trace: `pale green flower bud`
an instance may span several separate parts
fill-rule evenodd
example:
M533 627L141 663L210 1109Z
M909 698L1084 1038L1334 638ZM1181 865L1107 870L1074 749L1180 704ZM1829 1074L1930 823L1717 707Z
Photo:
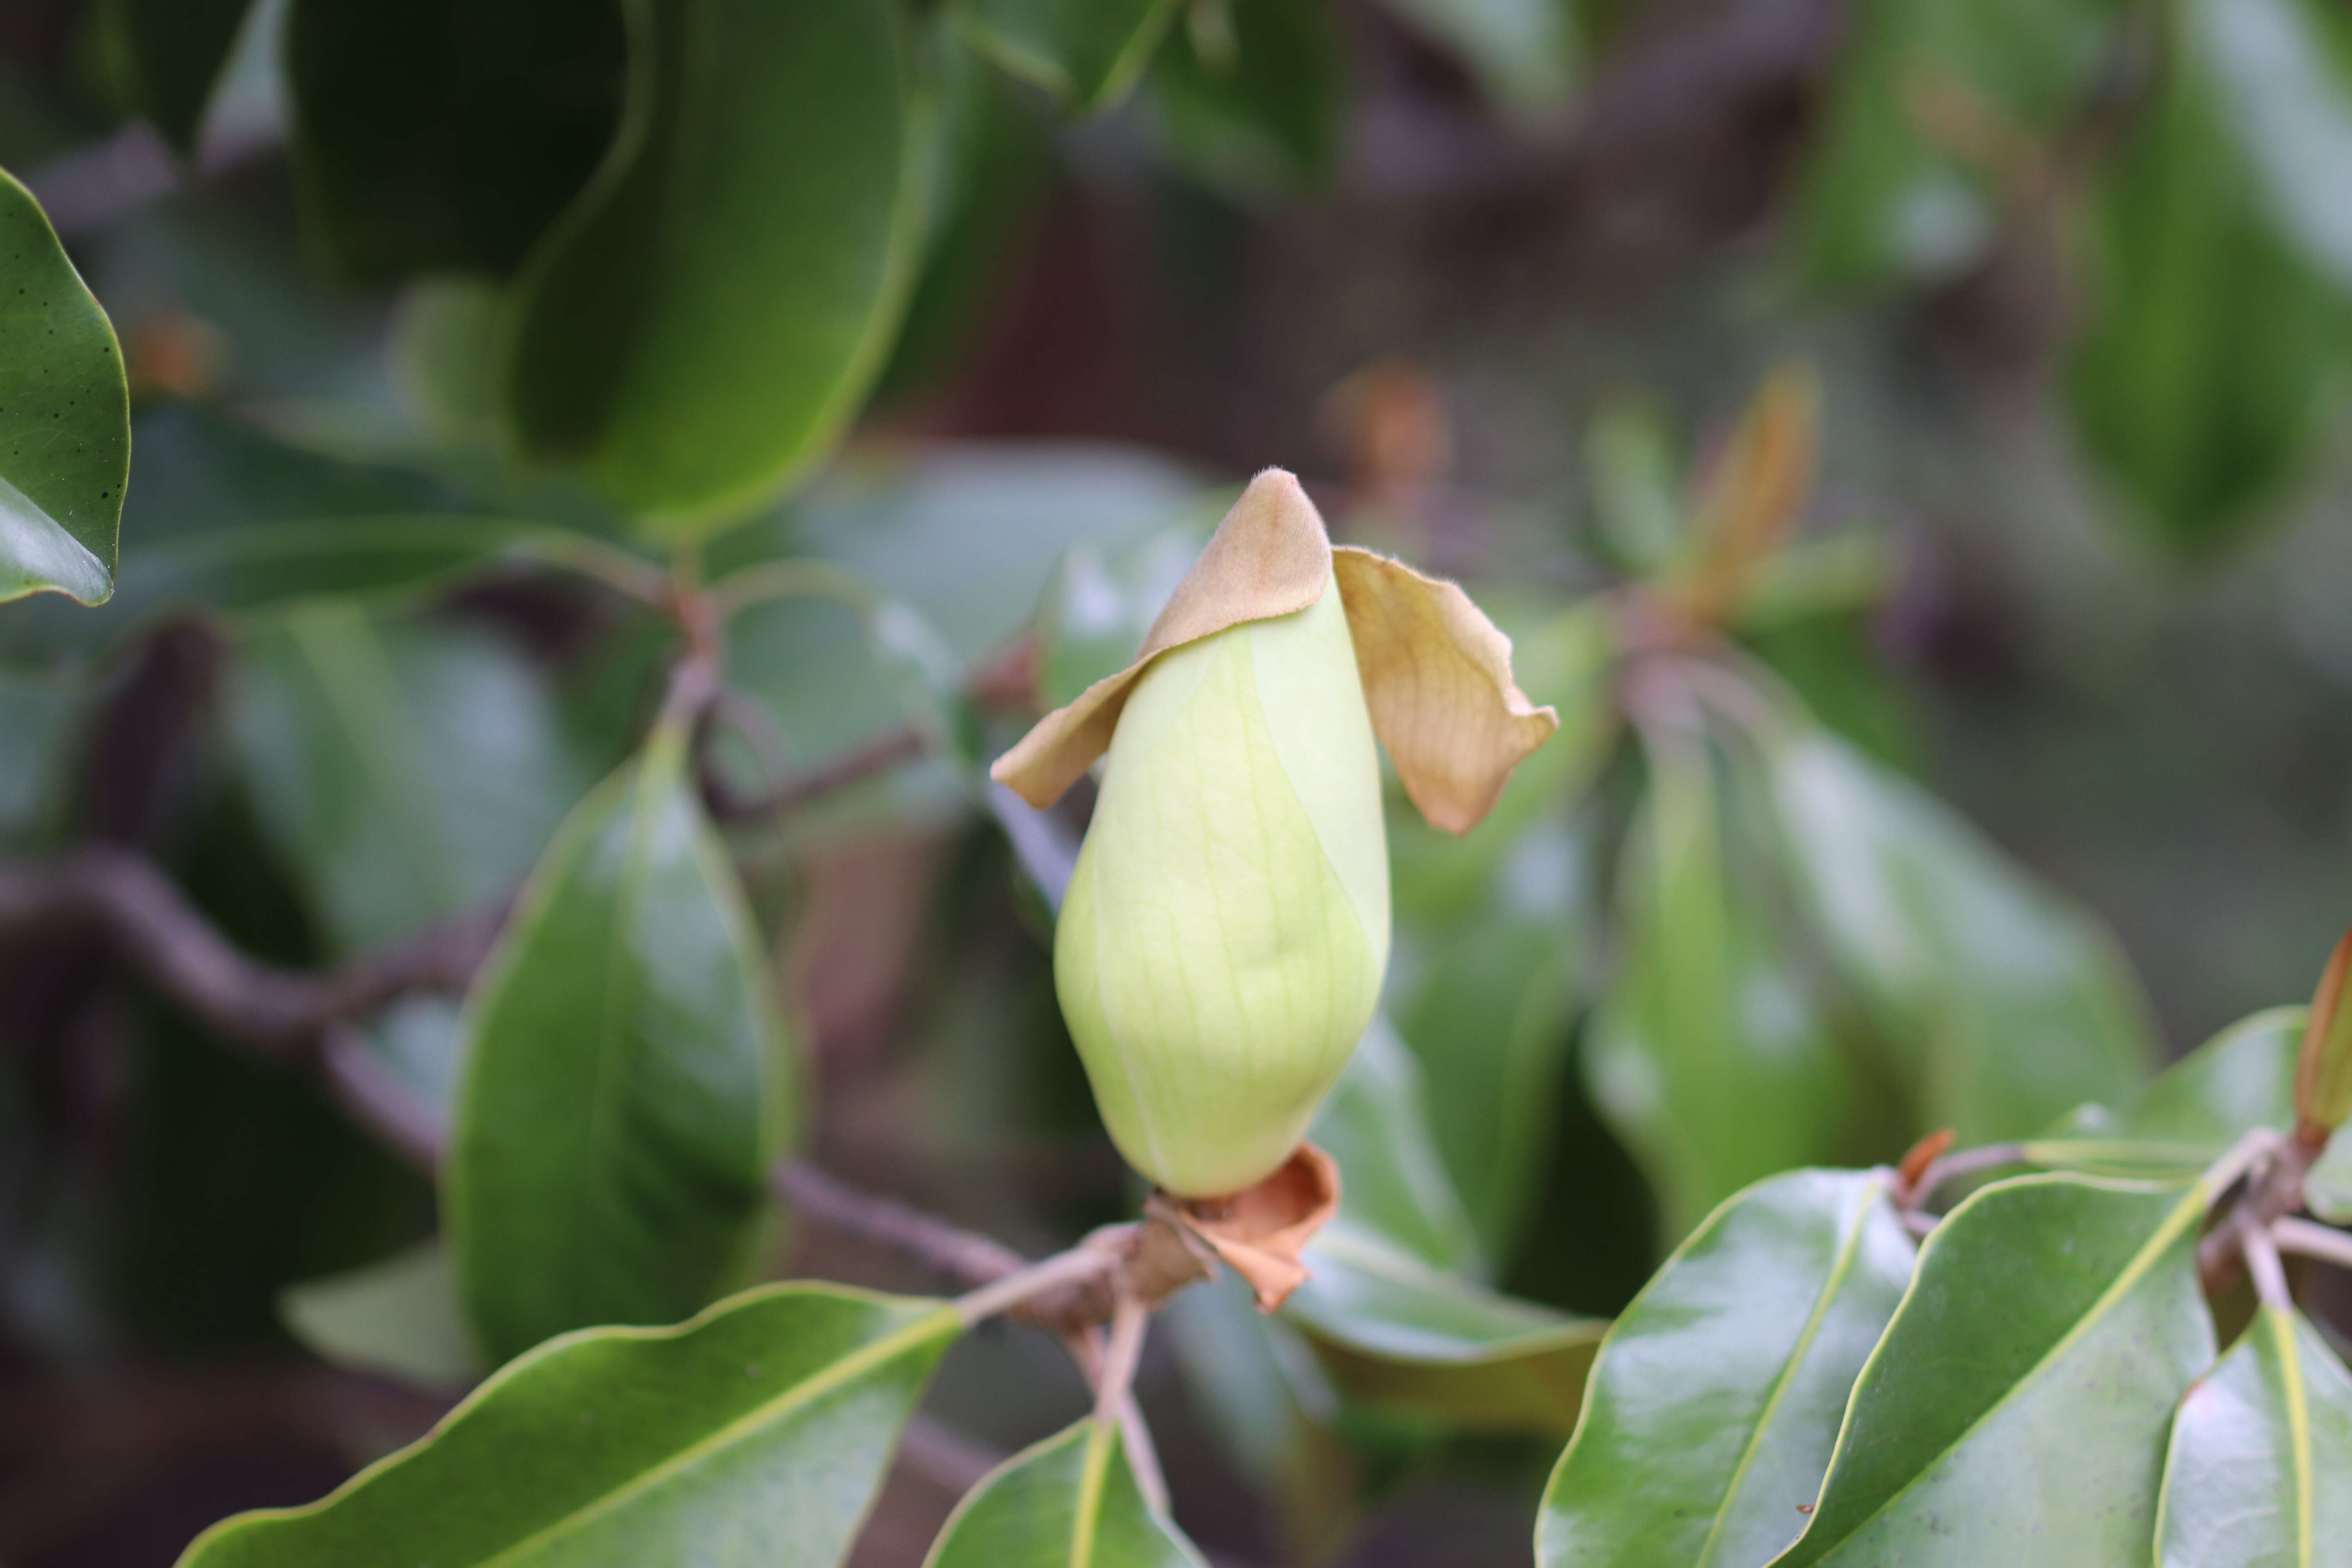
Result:
M1388 868L1374 737L1338 584L1328 577L1323 595L1305 610L1234 626L1163 654L1140 677L1118 721L1097 805L1057 926L1055 957L1058 994L1110 1133L1129 1163L1176 1195L1233 1194L1267 1176L1288 1157L1372 1017L1391 942Z

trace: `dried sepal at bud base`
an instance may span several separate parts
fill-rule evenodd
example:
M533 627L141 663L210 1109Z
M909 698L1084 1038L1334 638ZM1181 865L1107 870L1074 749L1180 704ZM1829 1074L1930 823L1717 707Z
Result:
M1550 710L1533 708L1509 679L1508 643L1456 588L1360 551L1332 552L1318 514L1291 475L1269 469L1249 486L1152 629L1137 661L1043 721L991 771L1034 805L1047 805L1108 749L1101 795L1056 927L1056 988L1108 1128L1126 1158L1171 1194L1196 1198L1238 1194L1283 1167L1373 1014L1389 948L1388 875L1374 734L1388 743L1414 798L1439 825L1462 832L1484 815L1517 762L1557 726Z
M2332 952L2311 1003L2298 1060L2295 1088L2298 1139L2315 1148L2323 1147L2352 1113L2352 1006L2347 1006L2347 981L2352 974L2352 931L2347 931Z
M1301 1142L1285 1164L1257 1184L1226 1199L1185 1201L1154 1198L1151 1215L1181 1229L1197 1247L1231 1268L1251 1287L1262 1311L1274 1312L1308 1276L1302 1258L1307 1244L1337 1213L1340 1197L1339 1171L1331 1155L1310 1142Z

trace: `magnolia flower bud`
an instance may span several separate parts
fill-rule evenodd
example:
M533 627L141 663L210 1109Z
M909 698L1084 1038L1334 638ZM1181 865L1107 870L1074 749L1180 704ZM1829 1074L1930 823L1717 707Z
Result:
M1062 1005L1112 1137L1130 1163L1173 1194L1235 1193L1272 1173L1290 1153L1373 1016L1390 945L1389 885L1377 752L1338 584L1328 577L1322 595L1302 611L1231 627L1160 656L1137 683L1118 722L1097 805L1055 931L1055 975Z
M1312 504L1290 475L1269 469L1251 484L1155 624L1136 662L1045 718L991 771L1034 805L1048 805L1106 750L1109 757L1093 821L1062 909L1055 949L1058 994L1111 1134L1129 1162L1180 1198L1233 1195L1283 1169L1374 1013L1390 943L1388 871L1375 734L1387 748L1410 796L1434 824L1462 833L1484 817L1517 762L1558 727L1554 713L1532 707L1509 679L1509 644L1457 588L1360 549L1332 549Z

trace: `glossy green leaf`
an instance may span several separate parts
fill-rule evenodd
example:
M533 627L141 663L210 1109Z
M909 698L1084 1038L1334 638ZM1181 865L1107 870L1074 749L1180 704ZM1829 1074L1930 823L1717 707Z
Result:
M1337 170L1344 125L1347 59L1336 19L1325 0L1224 0L1225 28L1212 36L1200 26L1181 27L1155 58L1150 79L1150 97L1166 145L1180 167L1215 188L1244 199L1265 199L1323 185Z
M961 0L961 16L974 42L1007 71L1043 87L1074 110L1105 109L1125 95L1159 44L1176 8L1175 0Z
M506 0L491 5L462 0L297 0L289 19L286 55L294 118L293 161L309 222L329 253L350 273L379 279L436 268L509 272L585 184L613 140L619 119L625 53L621 16L613 0Z
M517 281L506 378L509 421L524 451L541 460L579 465L599 489L659 532L679 531L749 508L821 454L850 418L887 349L919 256L925 209L921 161L929 142L910 93L898 7L888 0L817 0L781 6L757 0L635 0L628 5L632 61L623 127L605 165L531 254Z
M100 20L120 88L129 106L152 122L184 157L194 153L201 121L231 55L249 8L249 0L109 0Z
M2212 1324L2197 1282L2193 1252L2208 1196L2200 1185L2157 1187L2065 1176L2027 1176L1984 1187L1952 1211L1923 1246L1912 1285L1856 1385L1817 1506L1804 1534L1774 1566L1946 1568L2142 1568L2153 1549L2161 1445L2177 1402L2214 1357Z
M1342 1387L1358 1399L1464 1427L1532 1431L1563 1436L1572 1428L1594 1348L1607 1326L1500 1294L1477 1282L1477 1238L1426 1130L1416 1061L1377 1023L1319 1113L1308 1136L1336 1158L1343 1173L1340 1212L1310 1243L1305 1257L1311 1274L1284 1309L1286 1317L1310 1331L1318 1353Z
M290 1287L279 1295L279 1315L304 1346L330 1363L437 1390L461 1390L479 1379L484 1368L463 1321L446 1251L436 1239L352 1271Z
M1493 101L1507 110L1528 115L1550 114L1566 107L1577 83L1583 52L1574 0L1388 0L1390 8L1458 56Z
M244 648L230 698L230 721L262 819L310 894L333 948L343 954L382 948L434 922L508 897L594 776L567 744L544 679L519 648L466 627L384 621L341 600L315 600L298 606Z
M680 1318L751 1277L771 1231L766 1174L797 1120L795 1072L770 976L732 872L699 809L679 726L663 724L640 757L597 788L565 821L531 879L507 935L468 1002L463 1075L445 1185L446 1228L468 1317L487 1351L504 1357L563 1330L596 1323L659 1322Z
M2157 1568L2310 1568L2338 1560L2352 1537L2352 1381L2336 1350L2299 1311L2264 1306L2242 1339L2181 1401L2166 1461L2158 1533Z
M2074 418L2084 444L2109 474L2153 542L2183 557L2209 556L2243 536L2294 479L2311 448L2352 327L2343 286L2318 270L2273 221L2261 180L2224 123L2227 94L2194 28L2206 5L2229 0L2195 0L2179 7L2155 100L2142 110L2135 137L2108 172L2090 227L2090 323L2071 371Z
M2118 1110L2092 1105L2074 1111L2031 1149L2037 1162L2126 1174L2192 1174L2217 1160L2245 1133L2259 1127L2289 1133L2295 1125L2294 1086L2306 1010L2289 1006L2256 1014L2232 1026L2157 1076ZM2313 1212L2333 1223L2352 1223L2352 1144L2337 1139L2308 1174L2307 1201Z
M1205 1568L1205 1561L1169 1520L1146 1503L1126 1455L1118 1424L1088 1417L1016 1455L990 1473L955 1508L926 1561L926 1568Z
M547 1344L508 1365L478 1388L425 1439L364 1471L312 1506L240 1515L205 1531L181 1560L182 1568L489 1568L526 1564L595 1568L689 1563L714 1568L835 1568L873 1502L899 1431L961 1321L944 1304L801 1283L761 1288L674 1329L589 1331Z
M1799 198L1801 264L1815 279L1835 287L1954 278L1982 257L2000 222L1996 195L2004 173L1985 166L1986 149L2032 149L2054 140L2081 113L2110 65L2121 5L2115 0L1886 0L1858 12L1830 89Z
M2272 220L2311 265L2344 288L2352 289L2352 208L2342 200L2343 169L2352 165L2352 18L2320 0L2191 0L2186 37L2212 73L2222 121L2234 135L2267 202Z
M1678 1240L1725 1198L1764 1175L1809 1164L1835 1163L1847 1154L1860 1084L1829 1037L1775 912L1732 859L1712 761L1700 737L1677 733L1653 747L1650 793L1627 842L1619 880L1621 951L1613 984L1591 1025L1582 1064L1595 1102L1634 1154L1657 1192L1666 1239Z
M60 592L87 605L110 596L130 449L127 383L112 326L73 268L38 204L23 185L0 169L0 603L43 591Z
M2147 1006L2116 943L2089 916L2030 881L1950 809L1828 733L1805 729L1785 737L1770 752L1774 800L1796 888L1838 969L1900 1064L1918 1126L1953 1128L1963 1144L2031 1135L2084 1100L2120 1100L2141 1080L2153 1050Z
M1537 1530L1538 1560L1548 1568L1720 1568L1763 1563L1795 1540L1805 1522L1790 1500L1817 1495L1853 1385L1909 1284L1915 1247L1889 1203L1887 1173L1807 1170L1768 1179L1729 1200L1677 1249L1612 1327L1601 1350L1576 1435L1552 1475Z

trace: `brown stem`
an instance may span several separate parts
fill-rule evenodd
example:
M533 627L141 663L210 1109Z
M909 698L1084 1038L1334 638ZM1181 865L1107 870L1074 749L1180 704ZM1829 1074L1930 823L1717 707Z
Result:
M2325 1148L2299 1137L2276 1141L2253 1164L2227 1219L2211 1229L2200 1243L2196 1258L2200 1280L2208 1295L2218 1295L2234 1286L2245 1270L2245 1237L2247 1231L2266 1232L2270 1225L2303 1208L2307 1175Z
M921 756L927 746L922 733L909 724L890 731L800 773L783 779L757 795L742 795L706 764L700 771L699 780L706 808L714 819L725 824L754 820L797 809Z

